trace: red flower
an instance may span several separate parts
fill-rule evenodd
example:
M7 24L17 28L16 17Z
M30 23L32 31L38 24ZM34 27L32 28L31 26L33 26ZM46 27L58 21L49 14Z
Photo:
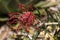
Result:
M31 12L22 12L24 13L20 15L19 19L22 26L23 27L24 25L26 29L28 33L30 29L30 26L33 22L35 18L35 15ZM19 25L18 30L21 29Z
M35 15L31 12L22 12L24 13L20 16L19 20L24 24L27 26L30 26L33 22L35 18Z
M29 31L28 29L30 29L30 26L33 22L35 18L35 15L31 12L23 12L23 14L19 15L19 13L17 12L10 12L9 15L10 19L9 17L9 23L12 24L17 23L18 19L20 21L21 25L19 26L18 27L16 31L18 31L20 29L24 26L26 26L26 30ZM18 16L19 17L16 16L17 14Z

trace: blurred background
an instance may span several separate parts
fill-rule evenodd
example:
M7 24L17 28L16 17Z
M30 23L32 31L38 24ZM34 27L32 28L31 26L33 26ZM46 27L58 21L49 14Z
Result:
M28 39L28 40L60 40L60 0L0 0L0 35L2 36L0 37L1 39L0 40L27 40ZM20 2L21 4L27 5L25 6L26 8L29 9L29 11L32 11L34 13L34 15L36 15L37 16L37 18L41 22L40 25L41 23L47 23L47 25L43 25L42 27L39 26L39 23L38 26L39 26L39 28L41 28L39 31L36 31L36 32L34 31L36 34L33 35L32 39L28 38L29 37L23 36L24 39L18 39L21 38L20 36L22 35L19 35L16 37L17 34L14 32L12 31L11 30L10 27L7 26L6 25L9 24L7 23L9 21L9 15L8 14L9 12L21 12L21 10L19 10L18 5ZM33 10L30 10L30 8L29 7L32 7L33 8ZM11 39L11 34L13 35ZM4 33L5 37L3 36ZM36 30L32 28L33 30ZM8 36L7 36L7 33L8 33ZM51 24L53 24L52 26ZM11 33L10 35L9 33ZM57 22L55 23L55 22ZM4 30L2 31L2 30ZM23 31L25 31L23 30ZM37 33L37 32L39 32ZM35 36L37 36L35 37ZM35 25L34 25L35 26ZM44 26L44 27L43 26ZM7 37L6 37L7 36ZM1 38L2 37L2 38Z

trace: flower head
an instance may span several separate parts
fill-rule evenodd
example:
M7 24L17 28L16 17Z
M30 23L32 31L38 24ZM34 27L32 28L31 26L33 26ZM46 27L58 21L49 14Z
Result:
M27 26L30 26L33 22L35 18L35 15L31 12L23 12L23 14L21 14L21 16L19 18L20 21Z

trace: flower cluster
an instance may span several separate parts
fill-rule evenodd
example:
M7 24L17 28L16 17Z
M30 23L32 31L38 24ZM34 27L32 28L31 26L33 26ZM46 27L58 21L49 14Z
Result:
M29 30L30 26L30 24L31 26L34 21L35 17L36 16L32 13L34 12L28 11L27 12L28 8L27 10L24 4L20 4L19 2L18 7L18 8L22 10L22 14L21 14L18 12L10 12L9 15L10 19L9 17L9 24L13 25L11 24L17 24L19 21L20 24L17 29L18 30L22 28L24 25L26 29Z
M21 16L19 18L20 21L27 26L30 26L33 22L35 18L35 15L31 12L23 12L23 14L21 14Z

